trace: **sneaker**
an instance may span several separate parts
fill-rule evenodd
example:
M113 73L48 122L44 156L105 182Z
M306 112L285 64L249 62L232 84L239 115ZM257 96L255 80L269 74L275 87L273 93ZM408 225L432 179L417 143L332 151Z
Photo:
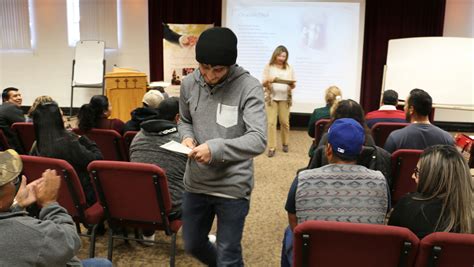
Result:
M283 145L282 148L283 152L288 153L289 149L288 145Z
M275 149L273 148L274 149L269 149L267 155L269 157L273 157L275 154Z
M209 242L212 244L215 244L216 242L216 235L215 235L209 234L211 235L208 235Z
M150 236L147 236L143 235L142 238L144 240L143 245L148 246L152 246L155 244L151 241L155 241L155 234L154 234Z

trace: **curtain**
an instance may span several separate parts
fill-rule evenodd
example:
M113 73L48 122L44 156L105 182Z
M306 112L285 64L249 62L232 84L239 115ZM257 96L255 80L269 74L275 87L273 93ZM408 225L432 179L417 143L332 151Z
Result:
M390 39L414 37L435 36L442 36L443 32L444 17L446 0L366 0L366 6L363 59L360 102L366 112L378 109L380 100L383 75L383 69L386 62L388 47L388 42ZM388 88L396 91L398 88ZM399 96L403 100L406 96ZM430 88L422 88L428 90Z
M179 1L171 0L162 0L158 1L154 0L148 0L149 20L149 40L150 62L150 81L159 81L163 80L163 30L162 23L193 24L210 24L214 23L217 27L221 25L221 14L222 4L221 0L183 0Z
M29 15L28 0L0 0L0 49L31 49L31 39Z
M100 40L105 41L106 48L118 48L118 42L117 11L117 0L80 0L79 4L80 8L80 40Z

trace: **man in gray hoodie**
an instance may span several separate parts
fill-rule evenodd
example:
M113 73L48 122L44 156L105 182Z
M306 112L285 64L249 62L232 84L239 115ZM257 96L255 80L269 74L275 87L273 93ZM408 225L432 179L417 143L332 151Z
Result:
M196 59L199 63L199 68L185 78L181 86L180 99L180 110L181 120L178 127L182 143L193 150L189 154L184 179L185 190L183 205L183 235L185 243L185 250L204 263L210 266L243 266L241 243L244 222L249 210L250 197L254 182L253 177L253 157L264 152L266 145L266 119L263 90L259 81L250 75L247 71L235 64L237 56L237 37L230 29L217 27L204 31L199 38L196 47ZM212 244L207 237L216 215L217 217L217 245Z
M13 150L8 150L0 153L0 239L2 243L0 251L0 266L65 266L74 256L78 251L81 245L81 241L76 231L74 222L65 209L56 202L60 185L60 178L55 171L46 170L42 177L27 185L25 177L20 178L19 174L22 170L22 162L19 155ZM24 208L35 202L42 206L38 219L28 216ZM14 199L16 203L12 206Z

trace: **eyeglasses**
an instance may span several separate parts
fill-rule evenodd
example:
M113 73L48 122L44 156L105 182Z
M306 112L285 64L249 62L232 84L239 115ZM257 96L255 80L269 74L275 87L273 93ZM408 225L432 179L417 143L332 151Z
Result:
M414 171L413 173L416 178L420 177L419 176L419 169L420 168L416 167L415 166Z

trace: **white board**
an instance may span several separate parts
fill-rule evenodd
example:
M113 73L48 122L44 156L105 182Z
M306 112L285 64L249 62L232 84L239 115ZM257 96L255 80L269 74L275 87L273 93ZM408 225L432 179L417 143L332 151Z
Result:
M104 68L103 64L105 44L103 41L80 41L76 43L75 56L74 78L73 85L76 86L86 85L91 86L99 86L103 83Z
M430 37L418 38L395 39L389 41L387 60L387 64L384 89L391 89L396 90L399 94L400 98L404 99L412 89L417 88L423 89L429 93L433 99L433 103L440 104L466 106L474 106L474 38Z

